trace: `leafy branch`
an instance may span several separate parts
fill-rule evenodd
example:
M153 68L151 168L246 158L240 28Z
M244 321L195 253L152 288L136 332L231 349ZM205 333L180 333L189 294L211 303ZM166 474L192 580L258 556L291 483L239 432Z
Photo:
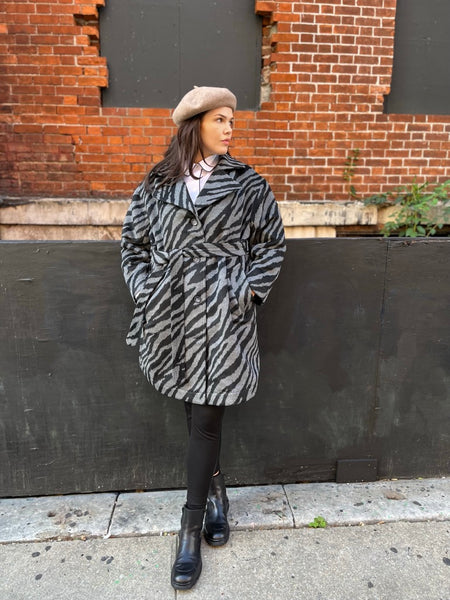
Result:
M380 207L395 206L400 207L393 220L386 222L382 230L383 236L388 236L394 233L401 237L431 236L436 234L450 218L450 206L448 202L450 198L450 179L441 184L431 184L427 181L419 185L415 179L411 184L400 186L391 191L371 196L363 201L365 205L376 205Z

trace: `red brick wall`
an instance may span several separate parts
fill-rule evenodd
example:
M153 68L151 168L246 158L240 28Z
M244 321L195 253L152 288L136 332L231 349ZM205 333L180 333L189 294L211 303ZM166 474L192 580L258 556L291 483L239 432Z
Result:
M445 179L450 163L450 116L384 115L383 97L389 90L392 65L395 12L395 0L321 0L277 2L256 0L256 11L263 16L263 87L266 100L258 112L238 111L232 155L250 163L269 179L279 200L302 200L347 199L346 184L342 176L346 157L353 148L361 149L354 184L362 195L417 178ZM1 192L14 195L127 197L151 164L159 159L174 130L169 109L102 108L100 89L107 84L107 60L98 56L97 8L104 0L77 2L70 0L20 0L3 3L3 17L0 29L1 80Z

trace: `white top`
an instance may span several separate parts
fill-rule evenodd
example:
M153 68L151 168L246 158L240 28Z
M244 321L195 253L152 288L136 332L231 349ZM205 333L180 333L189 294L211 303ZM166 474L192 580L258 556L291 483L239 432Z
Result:
M189 176L188 170L184 176L184 181L188 189L189 194L193 202L195 203L196 199L218 162L218 155L211 155L198 163L194 163L192 171L195 177Z

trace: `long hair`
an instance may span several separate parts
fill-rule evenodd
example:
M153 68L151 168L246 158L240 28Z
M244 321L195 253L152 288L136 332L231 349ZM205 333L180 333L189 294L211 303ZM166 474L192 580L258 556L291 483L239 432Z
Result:
M158 183L172 185L188 171L191 176L195 178L192 171L196 156L200 153L203 159L205 158L202 150L200 129L202 117L206 113L202 112L182 122L179 127L177 133L172 139L164 155L163 159L152 168L145 178L145 187L147 191L151 191L154 182L156 178L161 179Z

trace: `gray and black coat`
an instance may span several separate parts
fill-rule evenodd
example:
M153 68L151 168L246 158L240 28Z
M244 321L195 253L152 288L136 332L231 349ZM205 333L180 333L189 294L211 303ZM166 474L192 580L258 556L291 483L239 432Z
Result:
M143 372L156 389L165 395L198 404L227 405L238 404L255 396L260 368L256 323L255 304L264 302L279 273L285 250L283 227L277 205L268 183L251 168L224 154L193 204L183 179L172 185L155 185L152 192L147 191L142 183L135 191L124 222L121 245L123 274L135 303L135 310L127 340L130 345L139 344L139 363Z

